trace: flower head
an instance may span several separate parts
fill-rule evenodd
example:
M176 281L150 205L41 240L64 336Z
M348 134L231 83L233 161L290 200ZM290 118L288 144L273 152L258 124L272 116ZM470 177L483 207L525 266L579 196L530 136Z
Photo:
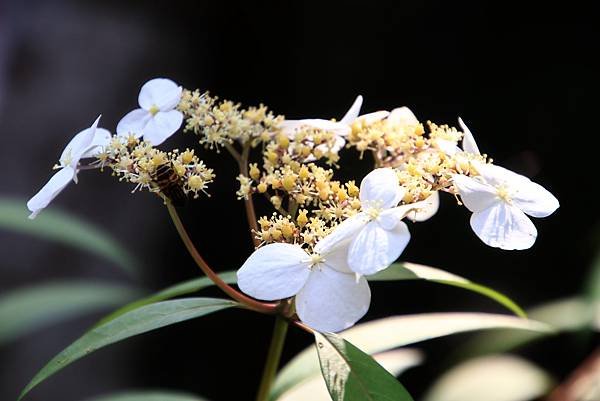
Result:
M337 332L354 325L368 310L371 296L368 284L364 277L357 278L349 268L346 261L347 248L334 243L325 244L317 243L312 254L308 254L301 246L283 243L274 243L259 248L245 262L238 272L238 284L241 290L254 297L264 300L277 300L295 296L296 312L302 321L317 330L322 331Z
M76 183L79 181L77 176L79 165L79 161L83 158L95 157L100 151L102 147L106 145L110 139L110 132L101 128L97 128L100 119L100 115L90 127L80 132L74 136L64 149L59 159L59 163L53 167L58 170L42 188L42 189L27 202L28 209L32 212L29 218L34 219L72 180Z
M130 112L121 119L117 126L117 135L126 137L131 134L140 137L156 146L162 143L177 131L180 127L183 121L183 114L179 111L176 108L181 98L182 88L172 81L164 78L156 78L145 83L142 87L138 98L139 108Z
M331 246L330 243L349 243L347 262L350 269L360 275L366 275L373 274L386 268L398 258L409 242L410 236L407 225L401 221L410 212L426 206L420 202L412 204L397 206L404 196L405 191L399 184L397 175L392 168L381 168L374 170L365 177L361 183L360 192L361 211L355 215L347 219L335 228L331 234L322 240L323 246Z
M510 250L529 249L534 243L537 236L537 230L526 214L535 217L545 217L553 213L559 206L559 201L548 191L538 184L533 182L526 177L499 166L488 164L479 163L475 166L480 175L475 177L460 175L453 175L454 185L458 191L464 204L473 214L470 220L471 227L480 239L489 246Z

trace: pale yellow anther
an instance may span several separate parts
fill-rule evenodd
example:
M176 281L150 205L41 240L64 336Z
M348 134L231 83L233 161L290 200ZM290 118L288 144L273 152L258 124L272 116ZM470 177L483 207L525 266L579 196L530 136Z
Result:
M301 210L297 218L297 222L300 227L303 227L308 223L307 210Z
M153 116L154 116L160 111L159 107L154 104L153 104L148 111Z
M293 190L296 186L295 182L296 178L294 175L290 174L291 175L287 175L283 178L282 183L284 189L289 192Z
M374 220L378 218L383 210L384 209L374 207L370 207L365 211L367 215L372 219L370 220Z
M501 185L496 188L498 197L508 203L512 203L512 199L509 192L507 187L503 185Z
M325 258L319 254L317 253L310 255L310 262L309 260L310 266L311 268L318 265L319 264L325 262Z

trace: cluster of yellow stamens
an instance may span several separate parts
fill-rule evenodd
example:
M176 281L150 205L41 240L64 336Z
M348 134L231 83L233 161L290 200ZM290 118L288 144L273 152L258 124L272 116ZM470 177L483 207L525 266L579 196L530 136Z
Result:
M146 189L152 192L161 192L166 184L179 186L185 194L197 198L200 192L206 193L207 185L213 181L215 176L212 169L207 168L205 164L195 155L193 150L186 149L183 153L176 149L168 152L162 151L153 147L150 143L141 140L131 135L127 138L115 135L98 156L98 162L101 167L108 166L113 170L114 175L119 176L121 180L130 182L136 185L133 191ZM159 181L157 171L166 167L168 174Z

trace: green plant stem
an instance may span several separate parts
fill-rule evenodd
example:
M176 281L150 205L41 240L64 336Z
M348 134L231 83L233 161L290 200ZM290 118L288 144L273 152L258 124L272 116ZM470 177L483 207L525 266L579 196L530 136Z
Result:
M268 401L270 391L273 384L281 356L289 323L284 317L277 315L270 346L268 351L267 358L257 396L255 401Z
M233 299L244 305L248 308L255 311L268 314L275 314L278 310L278 304L274 303L265 303L257 301L243 294L223 281L210 267L195 247L184 226L174 206L167 200L167 207L171 218L180 236L188 251L198 266L206 275L218 287Z

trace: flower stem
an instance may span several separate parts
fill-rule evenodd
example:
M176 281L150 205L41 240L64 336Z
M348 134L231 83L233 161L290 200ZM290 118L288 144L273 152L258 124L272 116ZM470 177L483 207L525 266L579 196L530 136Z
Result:
M248 308L255 311L268 314L275 314L278 310L278 304L274 303L265 303L257 301L243 294L223 281L210 267L195 247L184 226L174 206L168 200L166 203L171 218L180 236L188 251L198 266L206 275L218 287L233 299L244 305Z
M270 391L273 384L279 363L285 340L285 338L289 324L287 320L283 317L278 315L276 319L270 346L268 351L266 364L265 365L262 378L256 399L256 401L268 401Z
M258 247L260 245L260 241L256 238L255 233L259 232L258 225L254 205L252 198L252 193L244 200L245 209L248 223L254 247ZM237 159L240 173L248 178L249 156L251 148L251 142L249 141L245 143L241 154L239 158Z

